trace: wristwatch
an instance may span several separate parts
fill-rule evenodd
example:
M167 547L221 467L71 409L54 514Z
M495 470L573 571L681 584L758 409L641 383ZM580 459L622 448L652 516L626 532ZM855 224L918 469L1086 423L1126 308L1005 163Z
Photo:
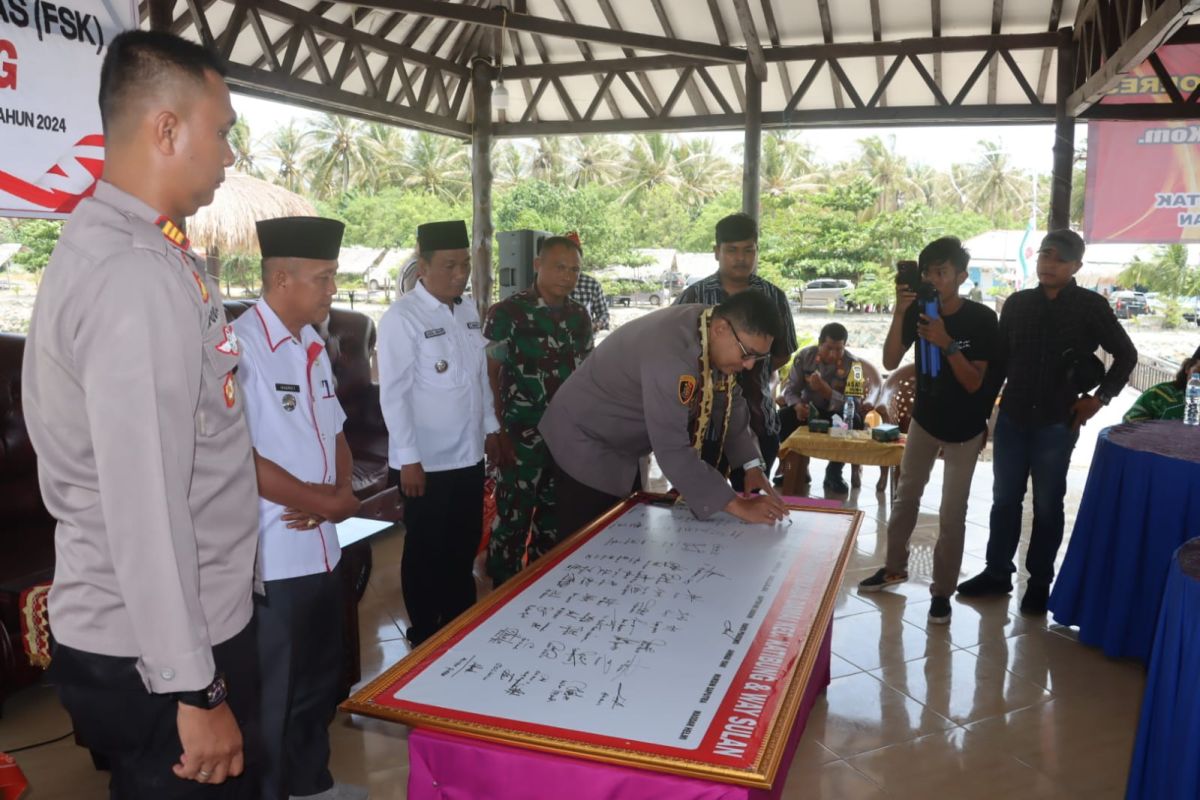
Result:
M228 693L227 683L223 674L218 673L207 687L199 690L179 692L174 695L175 699L183 704L209 710L214 709L226 700Z
M943 350L944 355L948 357L960 352L962 349L957 340L952 340Z
M743 472L747 472L752 469L757 468L762 469L764 465L761 458L755 458L742 465Z
M1107 406L1111 399L1107 394L1101 390L1097 390L1093 396L1102 406Z

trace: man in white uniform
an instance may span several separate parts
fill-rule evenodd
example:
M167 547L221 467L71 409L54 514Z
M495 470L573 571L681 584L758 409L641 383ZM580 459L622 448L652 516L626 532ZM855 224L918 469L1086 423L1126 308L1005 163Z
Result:
M481 538L485 448L490 461L496 456L498 424L490 394L480 321L474 305L461 299L470 273L469 239L462 221L426 223L418 227L418 281L412 290L396 301L381 319L378 344L381 405L389 436L389 477L405 496L404 517L406 537L401 566L402 591L411 622L406 636L415 647L476 602L472 565Z
M239 379L246 392L246 414L250 429L259 491L260 545L258 567L265 591L254 598L261 676L263 750L262 793L263 800L366 798L365 789L334 783L328 767L330 751L328 732L338 701L344 599L337 567L341 556L334 523L354 514L360 506L351 489L352 459L342 431L345 415L334 392L334 378L324 342L314 328L328 316L335 287L334 279L344 224L310 216L262 220L257 226L262 255L262 299L234 323L233 330L243 350Z

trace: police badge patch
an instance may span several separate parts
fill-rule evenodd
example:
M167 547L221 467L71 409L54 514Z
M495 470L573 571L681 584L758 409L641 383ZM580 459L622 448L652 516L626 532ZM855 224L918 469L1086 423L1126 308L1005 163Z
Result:
M682 405L686 405L690 404L695 394L697 382L695 377L690 375L682 375L679 379L677 390L679 399Z
M297 400L293 394L287 393L281 399L281 403L284 410L291 413L296 408Z

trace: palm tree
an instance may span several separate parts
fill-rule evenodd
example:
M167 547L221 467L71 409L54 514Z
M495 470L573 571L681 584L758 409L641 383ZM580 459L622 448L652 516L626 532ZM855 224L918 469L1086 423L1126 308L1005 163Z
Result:
M470 185L470 169L468 153L463 143L455 139L426 132L418 132L411 140L404 159L405 177L404 186L417 189L451 201L460 199Z
M716 152L712 139L683 139L674 149L675 169L683 199L690 207L701 205L729 187L737 178L737 172L728 160Z
M910 168L905 158L896 152L894 136L886 143L876 135L859 140L860 155L852 167L853 171L868 178L879 190L875 211L879 213L895 211L904 203L913 201L922 202L926 200L919 184L912 177Z
M371 155L364 165L362 182L365 187L377 192L384 188L402 184L406 175L405 154L410 144L404 132L393 126L381 123L367 123L364 132L364 145Z
M306 134L300 131L293 120L273 132L265 154L276 163L273 182L283 186L293 192L300 192L304 187L304 163L307 149Z
M663 185L678 191L681 185L677 169L676 149L673 137L659 133L634 135L626 154L622 182L628 188L621 199L624 202L639 196L647 190L655 186Z
M258 162L258 157L248 124L244 118L239 118L229 133L228 138L234 157L233 169L254 177L262 178L264 173Z
M1007 215L1020 218L1029 194L1029 179L1018 172L1012 167L1009 154L1001 149L999 143L983 140L977 142L982 151L980 157L966 168L964 189L972 206L985 215L994 219Z
M777 197L796 191L819 189L827 181L816 166L813 148L789 131L770 131L764 134L760 166L761 192L766 195Z
M564 137L551 136L537 138L530 168L533 179L549 182L561 182L564 178L568 156Z
M492 154L492 165L495 185L499 188L506 188L511 187L528 177L528 167L525 152L513 143L508 141L502 141L495 148Z
M609 183L619 176L622 156L620 145L611 137L600 135L588 135L571 139L570 158L567 172L570 185L577 187L590 183Z
M328 197L359 185L365 175L366 165L373 155L364 133L364 125L359 121L339 115L321 115L310 130L308 135L312 143L305 166L310 170L312 191L319 197Z

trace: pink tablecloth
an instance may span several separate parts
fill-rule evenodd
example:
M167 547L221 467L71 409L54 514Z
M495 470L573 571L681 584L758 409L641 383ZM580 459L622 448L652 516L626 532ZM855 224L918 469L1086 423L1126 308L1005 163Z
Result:
M409 737L410 774L408 788L408 800L632 800L773 800L781 795L789 767L814 702L829 683L831 624L826 632L773 788L764 790L622 766L613 765L497 744L430 730L414 729Z

